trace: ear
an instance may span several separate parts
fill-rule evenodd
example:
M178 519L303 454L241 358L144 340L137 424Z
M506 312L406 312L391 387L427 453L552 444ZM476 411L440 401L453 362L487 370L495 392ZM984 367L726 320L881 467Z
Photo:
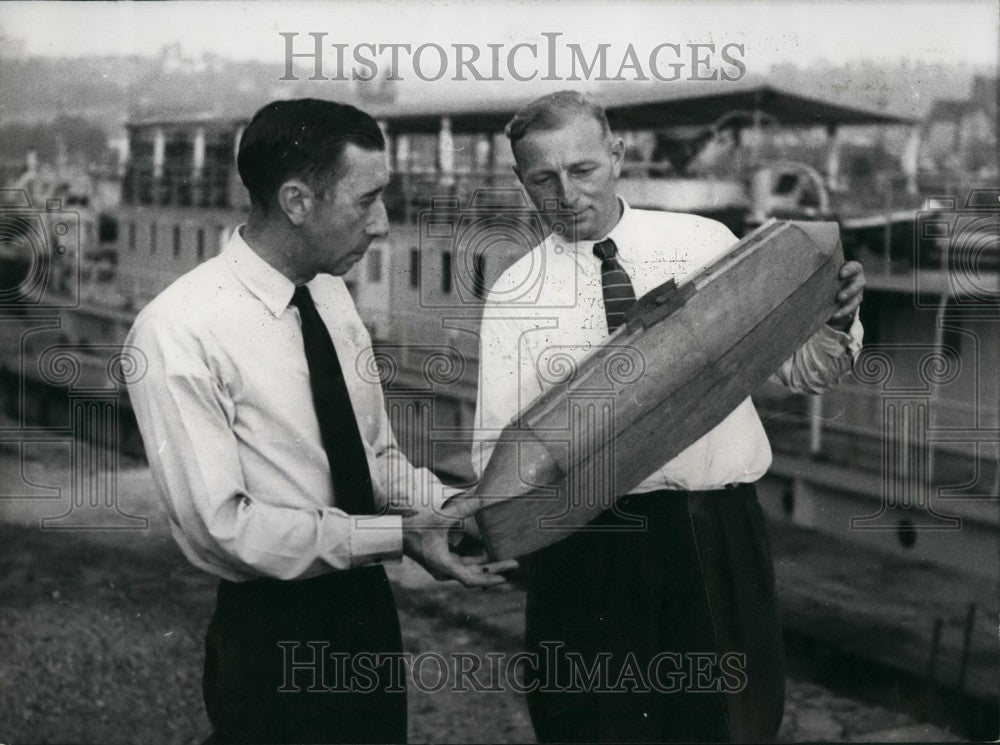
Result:
M311 187L300 179L289 179L280 186L277 193L277 202L281 210L293 225L298 226L302 225L313 209L317 196Z
M615 137L612 141L609 147L609 151L612 161L613 176L617 179L620 175L624 159L625 148L623 139L619 137Z
M516 176L519 182L523 185L524 181L522 173L519 168L517 164L512 165L512 169Z

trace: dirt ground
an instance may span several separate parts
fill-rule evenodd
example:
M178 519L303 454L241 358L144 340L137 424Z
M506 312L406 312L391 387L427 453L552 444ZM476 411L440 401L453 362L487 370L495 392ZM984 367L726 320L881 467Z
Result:
M215 580L191 566L170 543L140 554L131 548L106 546L82 536L4 525L0 529L3 552L0 589L4 609L0 613L0 741L7 743L200 743L210 731L201 700L202 642L214 603ZM513 693L426 693L410 690L410 739L414 742L523 742L533 739L523 704ZM517 641L484 625L465 622L461 611L441 608L433 593L401 589L398 594L406 651L514 652ZM472 613L481 613L490 599L482 592Z

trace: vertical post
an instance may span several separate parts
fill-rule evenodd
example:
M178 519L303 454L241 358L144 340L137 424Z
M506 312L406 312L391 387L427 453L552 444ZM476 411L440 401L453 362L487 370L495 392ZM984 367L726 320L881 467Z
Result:
M153 152L153 175L154 179L158 179L162 177L165 160L165 134L162 128L157 127L154 131Z
M242 135L245 129L245 126L241 125L237 127L234 137L233 150L234 159L238 154Z
M192 206L199 206L206 202L205 195L206 185L203 178L205 161L206 145L206 135L204 127L198 127L195 131L193 145L191 179L191 192L190 197Z
M886 274L891 272L892 221L891 215L893 202L892 188L886 190L884 213L883 250L883 254L884 270Z
M815 458L821 454L822 450L822 394L811 394L809 398L810 440L810 455Z
M961 653L957 683L958 694L960 698L964 695L968 664L973 630L976 611L976 603L969 603L966 617L963 635L963 644Z
M489 176L489 182L493 184L496 174L496 141L493 134L489 133L484 136L486 141L486 161L485 168Z
M154 131L153 150L152 195L153 204L162 204L163 179L165 160L165 134L162 128L157 127Z
M934 624L933 633L927 668L925 675L926 688L925 689L925 714L929 713L931 703L935 680L937 659L943 623L942 618L936 618Z
M454 185L454 146L451 121L450 117L441 117L437 151L437 163L441 184L449 187Z
M906 190L909 195L916 195L918 191L919 156L921 145L921 131L919 125L915 125L910 128L910 134L904 149L903 155L901 159L901 168L907 179L907 183Z
M839 136L839 129L835 124L827 125L828 149L826 164L826 176L827 188L832 191L836 191L838 189L840 177L840 158L841 140Z
M753 133L752 164L755 168L760 162L762 143L763 117L763 112L761 108L761 102L759 99L755 104L753 112ZM758 99L760 95L758 92Z
M400 174L400 191L403 202L405 224L411 224L413 217L413 208L411 194L411 172L409 146L409 137L403 133L398 133L394 139L396 168Z
M192 169L192 178L196 180L200 179L204 167L206 147L206 136L204 127L198 127L195 132L193 146Z
M388 123L384 120L380 119L376 121L381 131L386 144L386 150L388 162L388 166L390 173L394 173L397 168L395 153L395 138L389 133Z
M949 296L949 289L951 285L949 275L949 257L948 252L950 241L941 241L941 268L947 279L942 285L942 289L935 315L935 324L933 342L934 354L943 355L944 328L946 319ZM933 442L927 441L927 449L928 475L933 479L936 459L935 446ZM929 408L932 413L937 405L938 395L938 386L932 385L929 392ZM914 269L920 271L919 266Z
M494 136L490 133L478 135L476 146L476 169L482 182L489 186L493 186L496 179L496 158Z
M395 163L396 167L399 171L406 173L410 170L409 138L406 134L400 133L394 136Z
M212 195L211 206L238 207L246 206L249 199L242 187L242 183L235 168L230 168L226 174L226 179L218 179L213 189L218 188L222 193ZM245 126L241 125L236 128L233 139L233 162L235 164ZM243 195L244 199L241 203L236 200L237 195Z

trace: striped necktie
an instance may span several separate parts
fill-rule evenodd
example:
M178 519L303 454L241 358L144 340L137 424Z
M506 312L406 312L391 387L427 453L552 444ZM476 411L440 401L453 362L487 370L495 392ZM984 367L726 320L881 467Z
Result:
M341 367L329 332L318 312L307 287L303 285L296 287L290 304L297 307L300 315L311 388L323 446L327 454L333 483L336 506L350 514L373 514L375 510L373 487L364 446Z
M601 267L603 295L608 329L611 334L624 322L625 315L628 310L636 301L636 297L630 278L617 259L617 248L613 240L609 238L595 244L593 248L594 255L602 260Z

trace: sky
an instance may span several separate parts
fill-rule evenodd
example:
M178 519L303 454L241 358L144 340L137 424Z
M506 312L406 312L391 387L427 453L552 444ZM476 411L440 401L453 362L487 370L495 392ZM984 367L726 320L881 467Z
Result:
M823 62L834 65L863 60L996 65L1000 6L995 0L975 2L722 2L718 3L668 2L413 2L212 2L192 0L184 2L132 3L27 2L4 3L0 26L5 37L21 41L26 54L52 56L152 54L167 44L178 43L186 55L197 56L209 52L231 58L282 61L285 47L279 32L327 32L327 40L354 45L361 42L392 43L485 44L540 40L540 32L562 32L563 40L588 45L629 43L649 48L663 42L744 43L747 66L759 70L784 61L808 66Z

